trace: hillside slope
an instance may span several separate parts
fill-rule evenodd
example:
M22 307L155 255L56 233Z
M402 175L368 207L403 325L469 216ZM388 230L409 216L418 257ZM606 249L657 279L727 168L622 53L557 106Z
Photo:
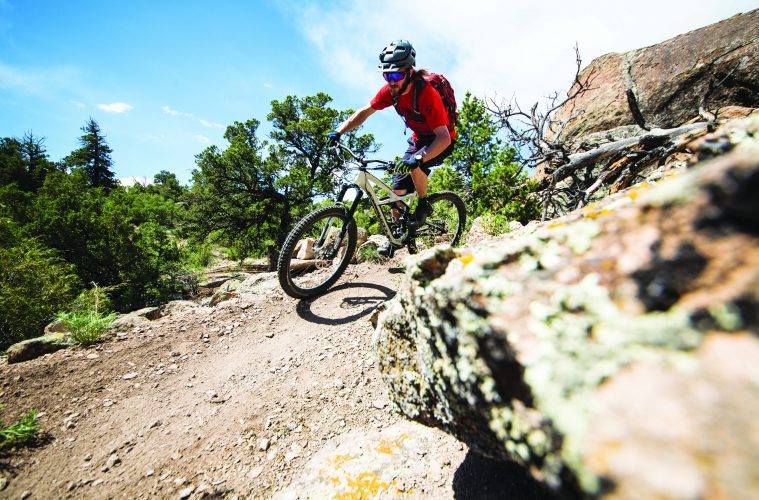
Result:
M397 263L386 265L364 265L351 267L335 290L309 304L288 298L278 289L274 275L257 275L255 287L213 307L178 301L164 306L164 317L125 328L114 339L90 349L67 349L21 364L0 364L0 399L6 404L2 420L9 421L32 407L39 410L44 437L39 446L0 457L0 476L6 478L1 496L16 498L29 491L34 498L99 497L200 497L212 494L227 496L270 496L290 483L294 476L318 450L345 435L369 436L376 430L392 431L402 418L391 413L385 388L376 373L368 314L378 303L391 297L401 275L390 271ZM453 437L412 424L403 424L417 430L418 461L427 469L439 469L437 474L398 477L397 484L439 496L450 496L453 474L467 452ZM331 472L351 491L378 491L390 485L362 483L338 467Z

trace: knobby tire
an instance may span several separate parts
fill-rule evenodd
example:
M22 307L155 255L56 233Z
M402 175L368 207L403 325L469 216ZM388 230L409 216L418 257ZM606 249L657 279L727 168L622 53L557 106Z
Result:
M343 207L334 205L322 208L308 214L291 230L287 237L280 253L277 265L277 271L280 285L287 295L299 299L308 299L324 294L342 275L350 262L356 249L357 235L357 228L354 220L348 216L347 210ZM346 242L346 249L340 262L332 274L328 276L326 280L317 286L310 288L303 288L294 283L291 276L291 263L296 245L300 241L310 228L320 221L331 217L336 218L341 222L340 229L348 223L348 229L345 236Z

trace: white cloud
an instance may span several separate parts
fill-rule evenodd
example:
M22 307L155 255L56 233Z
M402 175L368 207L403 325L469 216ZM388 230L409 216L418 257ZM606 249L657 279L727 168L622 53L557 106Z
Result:
M372 0L356 0L290 8L304 36L316 47L325 70L339 83L356 90L364 90L368 99L382 84L376 69L377 57L384 44L398 38L410 38L417 51L417 66L446 74L461 97L467 89L481 96L511 97L514 93L523 103L529 103L553 91L565 91L574 73L574 43L578 43L585 65L594 58L609 52L621 52L649 45L755 7L754 0L701 0L695 9L691 0L615 2L547 0L542 2L426 0L385 0L380 10Z
M167 105L161 107L162 111L168 115L175 116L186 117L195 120L202 125L207 128L220 129L224 128L223 125L198 117L197 117L192 113L179 111L174 109Z
M173 109L170 106L166 105L161 108L164 112L165 113L173 116L177 116L181 114L183 114L178 111Z
M145 177L138 177L130 176L132 177L119 178L118 180L119 184L126 187L131 186L138 184L145 186L147 186L153 183L152 181Z
M197 141L204 144L210 144L211 140L207 137L203 135L199 134L193 135L193 137L196 141Z
M119 102L116 102L108 104L98 104L98 108L105 112L121 114L127 112L133 108L133 106L125 103Z
M199 122L204 126L208 128L212 128L219 129L223 128L223 125L216 123L208 121L204 119L198 118Z

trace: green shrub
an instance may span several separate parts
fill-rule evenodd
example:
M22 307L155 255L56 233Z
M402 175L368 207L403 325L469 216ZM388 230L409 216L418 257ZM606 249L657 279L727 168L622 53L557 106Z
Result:
M83 311L78 311L59 313L58 318L64 325L69 333L69 338L75 343L84 346L90 345L99 342L102 336L107 330L116 317L116 313L105 314L99 311L93 310L87 310Z
M428 182L428 190L433 193L435 192L447 190L456 192L463 195L466 189L465 180L461 174L448 164L445 164L431 171Z
M384 260L383 256L380 255L377 248L372 245L367 245L359 248L359 259L363 261L376 263Z
M195 270L201 270L211 265L214 260L213 246L210 243L204 242L199 244L187 243L181 248L182 256L182 261L186 264L188 268Z
M31 442L37 435L39 431L39 427L37 421L37 412L33 410L27 413L16 422L6 427L0 424L0 450L13 447L23 446Z
M92 310L102 312L108 312L112 311L112 304L104 288L100 287L95 284L93 288L81 292L74 301L70 309L77 312L82 312Z
M4 350L13 343L41 335L46 324L54 319L56 313L66 307L74 297L80 285L72 266L59 259L55 252L42 246L32 239L22 239L10 247L0 246L0 350Z
M486 213L481 216L481 219L483 228L489 235L498 235L503 234L509 231L509 224L512 220L507 216L497 213Z

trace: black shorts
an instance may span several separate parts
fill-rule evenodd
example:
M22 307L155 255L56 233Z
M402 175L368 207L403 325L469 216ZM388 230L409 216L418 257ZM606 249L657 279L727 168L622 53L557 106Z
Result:
M396 174L392 176L391 184L394 190L404 190L408 193L414 192L415 188L410 174ZM450 142L452 143L441 153L432 159L425 162L419 167L428 177L432 167L440 165L452 153L454 146L454 142ZM408 140L409 146L404 155L404 160L412 158L418 150L431 144L435 138L434 136L424 137L419 137L415 143L413 139Z

